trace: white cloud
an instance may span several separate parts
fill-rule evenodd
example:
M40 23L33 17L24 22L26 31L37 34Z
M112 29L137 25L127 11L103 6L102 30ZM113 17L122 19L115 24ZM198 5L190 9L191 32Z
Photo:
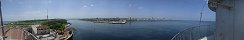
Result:
M93 7L94 5L95 4L91 4L87 5L84 5L82 6L83 8L88 7Z
M83 5L83 7L89 7L87 5Z
M91 7L95 6L93 5L95 4L90 4Z

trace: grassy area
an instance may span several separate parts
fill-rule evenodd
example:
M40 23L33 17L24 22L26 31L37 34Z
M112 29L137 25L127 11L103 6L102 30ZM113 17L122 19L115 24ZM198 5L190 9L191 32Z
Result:
M68 23L67 20L63 19L51 19L47 20L43 19L45 20L30 20L18 21L6 24L5 25L9 27L23 26L27 26L27 27L31 25L39 24L43 26L49 26L51 30L52 29L57 30L61 30L61 31L65 29L65 25L69 24Z
M9 27L22 26L27 26L36 24L40 24L48 20L25 20L23 21L19 21L13 22L6 24L5 25Z
M63 19L57 19L55 20L49 20L41 23L41 25L45 26L49 26L51 28L49 29L59 30L63 31L64 30L66 25L68 24L67 20Z

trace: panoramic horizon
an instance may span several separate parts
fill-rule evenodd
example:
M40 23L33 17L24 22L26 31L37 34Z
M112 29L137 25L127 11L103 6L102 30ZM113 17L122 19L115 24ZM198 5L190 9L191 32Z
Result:
M206 0L149 0L151 1L147 0L3 0L2 5L3 3L2 8L4 21L12 21L25 20L42 19L46 19L46 16L48 12L49 18L73 18L111 18L118 17L122 18L133 17L139 18L158 17L162 17L167 19L178 20L199 20L202 7L205 6L203 10L203 21L215 21L215 13L210 10L209 10L207 5L203 5L208 3L207 2Z
M0 40L243 40L242 36L244 32L243 27L244 21L244 10L243 6L244 1L238 0L0 0L1 7L0 9L1 15Z

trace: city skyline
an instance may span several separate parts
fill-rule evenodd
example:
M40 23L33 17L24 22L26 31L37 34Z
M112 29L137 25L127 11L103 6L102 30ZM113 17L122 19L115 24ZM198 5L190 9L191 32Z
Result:
M48 9L49 18L87 18L106 17L161 17L170 18L176 20L199 20L200 12L203 5L203 3L207 3L207 1L205 0L3 0L2 7L4 20L7 21L25 20L38 19L46 19L47 12L46 9ZM206 5L205 8L203 10L203 20L206 21L214 21L215 19L215 14L211 10L210 11Z

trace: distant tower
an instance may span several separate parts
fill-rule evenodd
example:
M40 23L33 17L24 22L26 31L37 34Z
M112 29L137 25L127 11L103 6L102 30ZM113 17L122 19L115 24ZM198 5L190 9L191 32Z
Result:
M47 21L49 19L48 16L48 12L47 15Z
M48 10L47 8L46 10L47 14L46 15L47 21L49 19Z

